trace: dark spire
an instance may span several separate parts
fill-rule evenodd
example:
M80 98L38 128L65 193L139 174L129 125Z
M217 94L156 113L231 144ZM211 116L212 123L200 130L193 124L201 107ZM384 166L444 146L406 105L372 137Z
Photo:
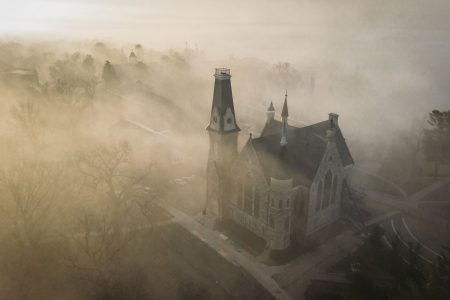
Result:
M286 89L285 99L281 115L283 117L288 117L288 113L287 98L287 91Z
M233 132L240 131L238 125L237 127L234 107L231 84L230 77L231 79L230 71L229 69L217 68L214 75L215 79L213 98L210 123L207 129L223 134Z
M270 103L270 107L269 105L268 111L275 111L275 109L273 105L272 100Z
M284 147L288 144L287 140L288 123L287 119L288 115L287 96L287 91L286 89L285 99L283 107L281 117L282 115L282 124L281 139L280 144L283 148Z

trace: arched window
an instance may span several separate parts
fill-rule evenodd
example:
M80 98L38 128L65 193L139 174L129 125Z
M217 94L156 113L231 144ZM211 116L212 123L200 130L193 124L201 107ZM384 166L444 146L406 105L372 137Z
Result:
M296 211L298 216L301 216L303 213L303 209L304 203L302 193L303 192L299 191L296 196L295 199L295 211Z
M238 193L237 197L238 201L238 205L239 209L243 210L242 209L243 191L244 187L242 182L241 182L237 184L238 186Z
M289 231L290 219L288 216L285 220L285 222L284 227L285 231Z
M245 180L244 187L244 211L252 216L253 212L253 202L254 184L254 180L252 176L248 175Z
M316 213L320 210L321 206L322 197L323 191L323 185L321 180L318 187L318 191L317 195L315 211Z
M271 228L274 228L274 218L272 214L270 214L269 217L269 224Z
M254 216L258 218L259 216L259 211L260 207L259 206L260 202L259 191L258 191L255 186L254 197L254 206L253 213L254 211Z
M328 207L330 201L331 195L331 191L332 177L333 177L330 171L328 171L325 177L324 194L324 199L323 203L322 208L324 208Z
M333 179L332 189L331 202L333 204L335 203L337 195L336 196L337 190L337 186L338 180L337 176L334 176Z

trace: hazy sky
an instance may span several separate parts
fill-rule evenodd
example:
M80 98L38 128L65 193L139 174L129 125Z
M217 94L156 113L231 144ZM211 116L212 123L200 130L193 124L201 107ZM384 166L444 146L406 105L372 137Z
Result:
M126 1L112 0L1 0L0 21L0 34L13 36L96 38L104 38L132 42L140 42L156 47L183 47L186 41L190 44L222 54L238 54L259 56L264 58L279 57L293 58L318 46L329 45L339 47L339 41L345 43L351 41L362 43L369 42L375 37L396 34L400 32L414 34L426 32L432 35L444 34L448 40L450 29L450 1L440 0L343 0L339 1L323 0L283 1L253 0L239 1L235 0L221 1L199 0L130 0Z
M432 109L447 109L450 101L450 0L372 0L232 0L222 1L200 0L96 0L0 0L0 36L11 38L79 39L108 40L120 43L141 43L147 48L183 48L187 42L190 47L199 46L210 58L245 57L254 57L272 62L289 61L301 70L312 70L321 76L319 81L326 82L330 90L327 109L337 109L341 103L352 103L350 108L361 114L360 119L377 119L383 121L389 115L390 125L398 123L409 124L409 118L424 116Z

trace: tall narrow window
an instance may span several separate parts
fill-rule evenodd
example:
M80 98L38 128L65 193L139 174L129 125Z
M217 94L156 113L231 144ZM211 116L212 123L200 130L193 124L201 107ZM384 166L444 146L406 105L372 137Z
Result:
M272 214L270 214L269 217L269 226L272 228L274 228L274 218Z
M323 200L322 208L324 208L328 207L330 201L331 195L331 189L332 179L332 175L330 171L328 171L325 177L324 194L324 202Z
M289 231L289 227L290 223L289 225L290 219L288 216L285 220L284 228L285 226L285 231Z
M254 215L257 219L259 217L260 201L259 192L257 188L255 186L254 201L254 210L253 208Z
M245 186L244 193L244 211L249 214L252 215L253 213L253 200L254 186L254 182L252 177L251 176L247 176L244 186Z
M244 187L242 182L240 183L238 183L238 198L237 196L238 201L238 205L239 209L243 210L242 209L243 195L243 191Z
M323 185L321 180L318 187L318 191L317 195L315 211L316 213L320 210L321 206L323 191Z
M333 177L332 192L331 199L331 203L334 204L336 200L337 186L338 177L336 176Z
M295 198L295 211L296 211L298 216L301 216L303 213L303 205L304 205L303 201L302 192L298 192Z

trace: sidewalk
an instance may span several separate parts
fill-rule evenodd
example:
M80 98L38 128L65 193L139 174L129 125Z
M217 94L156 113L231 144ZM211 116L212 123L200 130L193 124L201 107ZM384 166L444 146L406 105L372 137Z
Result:
M290 294L296 295L297 299L302 299L305 291L311 280L317 273L324 272L330 267L354 251L359 246L361 241L352 230L348 230L333 238L320 246L312 252L303 255L286 266L282 273L274 276L280 284L286 289L290 291Z
M266 266L258 262L250 255L237 249L226 240L222 239L217 233L202 225L193 218L182 212L159 200L159 205L165 209L174 216L174 222L176 222L182 226L218 252L221 255L231 263L244 269L249 273L265 288L277 299L286 300L292 299L278 284L270 275L274 272L271 267Z
M410 195L410 201L417 205L420 201L431 193L437 190L447 184L450 183L450 177L447 177L435 182L412 195L411 197Z

